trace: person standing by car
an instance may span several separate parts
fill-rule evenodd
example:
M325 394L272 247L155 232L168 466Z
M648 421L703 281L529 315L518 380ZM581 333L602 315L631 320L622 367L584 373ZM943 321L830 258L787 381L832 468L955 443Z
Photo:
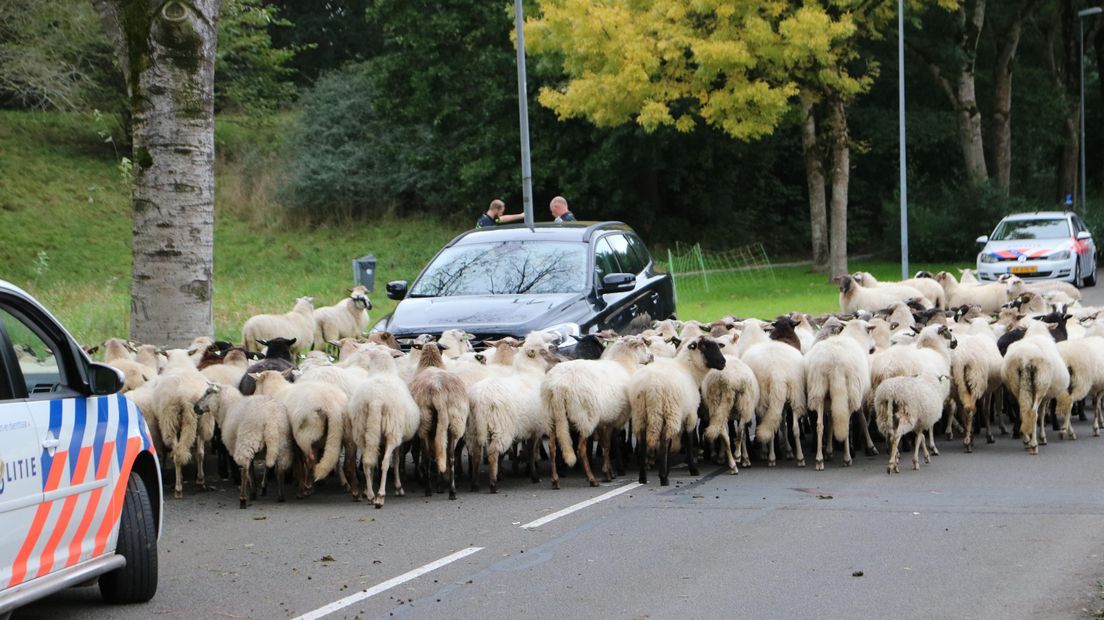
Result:
M515 222L523 219L525 214L505 214L505 204L501 199L496 199L491 202L489 207L485 213L477 220L475 227L476 229L494 226L505 223Z
M577 221L573 213L570 212L566 199L561 196L555 196L550 203L550 211L556 223L569 222Z

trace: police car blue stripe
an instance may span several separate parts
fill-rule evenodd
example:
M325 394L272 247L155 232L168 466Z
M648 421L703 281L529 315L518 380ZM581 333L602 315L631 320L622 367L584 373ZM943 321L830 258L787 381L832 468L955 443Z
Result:
M87 422L87 399L81 398L73 400L75 407L74 424L68 450L69 470L70 479L75 474L78 457L84 439L85 429Z
M93 446L92 467L92 471L95 472L99 470L99 462L102 458L101 453L104 443L109 421L109 404L107 396L104 396L97 399L97 428Z
M121 394L117 396L118 418L118 425L116 433L116 440L115 447L117 464L121 472L126 449L126 443L130 421L130 413L128 403L125 398Z
M50 406L48 436L55 438L59 438L63 418L62 411L63 401L59 400L52 400ZM42 451L41 460L42 471L41 482L44 490L45 489L52 466L53 456L49 450L44 447Z

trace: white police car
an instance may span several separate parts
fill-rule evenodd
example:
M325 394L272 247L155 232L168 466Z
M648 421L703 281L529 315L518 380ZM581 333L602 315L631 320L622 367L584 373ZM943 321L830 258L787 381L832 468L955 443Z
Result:
M1095 245L1091 234L1080 217L1071 212L1033 212L1010 215L1002 219L991 235L978 237L976 241L984 246L977 258L978 277L985 281L996 281L1003 274L1014 274L1023 279L1054 279L1068 281L1079 287L1096 285L1096 264Z
M92 362L56 319L24 291L0 279L0 521L0 617L25 604L66 587L96 582L107 601L125 603L149 601L157 589L157 542L161 528L162 490L159 467L148 429L138 408L118 393L123 379L114 368Z

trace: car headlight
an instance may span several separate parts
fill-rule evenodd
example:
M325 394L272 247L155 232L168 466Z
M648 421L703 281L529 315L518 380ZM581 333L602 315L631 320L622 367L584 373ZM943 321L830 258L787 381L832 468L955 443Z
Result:
M561 345L573 343L581 334L581 329L577 323L564 323L548 327L542 330L547 333L555 333L558 337L557 344Z
M1068 250L1063 250L1053 254L1048 257L1049 260L1065 260L1070 258L1071 252L1067 249Z
M984 263L994 263L998 261L997 257L994 256L988 253L983 252L978 254L978 258L979 262Z

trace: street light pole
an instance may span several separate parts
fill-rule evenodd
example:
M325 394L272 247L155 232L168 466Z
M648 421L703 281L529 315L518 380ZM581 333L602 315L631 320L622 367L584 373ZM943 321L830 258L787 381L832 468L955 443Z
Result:
M1085 9L1078 12L1079 34L1079 58L1080 80L1079 116L1080 134L1079 145L1081 193L1080 209L1083 214L1087 212L1087 178L1086 160L1085 153L1085 114L1084 91L1084 43L1083 18L1100 14L1104 11L1100 6Z
M905 84L904 61L904 7L903 0L898 0L898 51L899 147L900 210L901 246L901 264L902 280L909 279L909 261L907 205L906 150L905 115Z
M520 124L524 222L533 231L534 223L532 187L532 180L527 105L527 95L522 0L515 0L515 14L518 82L519 110Z

